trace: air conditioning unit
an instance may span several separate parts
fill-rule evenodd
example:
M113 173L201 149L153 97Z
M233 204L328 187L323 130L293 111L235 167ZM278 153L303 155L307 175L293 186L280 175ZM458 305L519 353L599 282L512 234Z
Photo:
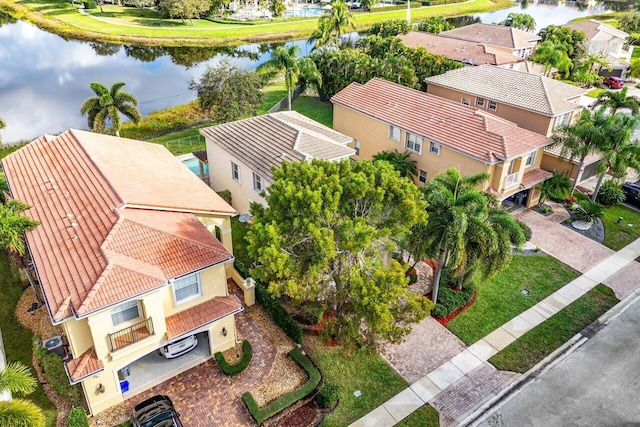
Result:
M54 353L58 355L63 359L66 355L65 350L63 345L63 341L61 336L55 336L44 340L43 345L49 352Z

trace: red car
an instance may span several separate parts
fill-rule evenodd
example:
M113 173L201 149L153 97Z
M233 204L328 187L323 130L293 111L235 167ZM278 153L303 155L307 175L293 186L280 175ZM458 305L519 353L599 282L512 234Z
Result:
M605 85L612 89L619 89L623 87L624 86L624 82L618 77L610 76L604 78L603 83Z

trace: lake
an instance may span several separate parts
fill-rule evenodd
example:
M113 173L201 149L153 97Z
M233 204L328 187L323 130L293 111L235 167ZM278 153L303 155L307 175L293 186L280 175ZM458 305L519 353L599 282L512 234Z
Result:
M25 21L11 22L0 14L0 115L8 125L0 133L5 144L34 138L45 133L54 134L69 128L87 128L86 117L81 116L79 109L85 99L94 95L89 86L94 80L109 85L117 81L125 81L124 90L133 94L140 102L139 108L142 114L195 100L195 94L187 89L190 78L198 78L207 66L214 66L226 57L243 69L252 69L269 58L273 44L253 44L230 48L151 47L146 48L64 40L58 36L41 30ZM597 7L581 11L574 7L531 4L523 11L520 6L477 16L481 21L490 23L502 21L511 11L525 12L533 16L539 28L552 24L562 24L577 17L603 12ZM310 47L305 40L290 42L301 46L302 54L309 54Z

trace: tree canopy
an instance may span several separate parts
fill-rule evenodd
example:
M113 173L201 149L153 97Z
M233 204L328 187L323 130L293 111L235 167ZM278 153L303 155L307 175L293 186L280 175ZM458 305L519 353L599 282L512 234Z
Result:
M427 315L432 305L427 299L409 291L405 268L392 259L387 266L383 255L396 248L392 237L406 234L413 224L425 222L425 205L416 186L408 180L399 176L388 163L365 161L353 163L347 160L336 163L316 159L310 162L286 162L274 170L273 184L266 191L267 208L257 204L252 205L253 224L246 236L250 256L258 261L251 271L254 276L267 284L271 293L277 297L286 297L296 305L315 304L336 314L326 329L347 349L364 345L374 349L385 342L397 342L410 331L409 323L417 322Z
M412 28L406 19L392 19L394 20L389 20L375 23L368 31L368 35L376 35L384 38L387 37L393 37L399 34L406 34L410 32Z
M112 85L110 89L103 84L98 82L94 82L89 85L96 95L85 100L81 107L81 114L87 114L87 118L88 126L95 132L103 133L107 128L107 123L111 122L111 129L117 137L121 126L120 114L122 114L136 124L140 122L141 116L137 108L138 102L134 96L127 92L120 91L126 84L122 82L117 82Z
M451 30L455 28L455 26L442 17L428 17L423 20L417 24L416 28L418 31L422 31L434 34L437 34L441 32Z
M548 76L554 68L565 75L568 74L573 65L567 54L567 49L563 44L550 41L544 41L537 49L532 59L535 62L542 64L544 67L544 73Z
M413 179L417 176L418 171L417 166L417 161L411 158L411 152L407 150L401 153L396 148L392 151L383 151L374 155L372 159L374 161L385 161L391 164L393 167L401 176Z
M533 32L535 29L536 23L533 17L525 13L515 13L511 12L507 17L504 23L507 26L530 32Z

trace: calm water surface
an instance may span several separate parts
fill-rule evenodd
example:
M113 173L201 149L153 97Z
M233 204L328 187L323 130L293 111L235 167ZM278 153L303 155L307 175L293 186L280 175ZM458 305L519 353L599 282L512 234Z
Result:
M80 105L86 98L94 95L88 85L96 80L109 86L116 81L123 81L127 84L124 89L138 98L141 112L145 115L152 111L184 103L196 98L188 88L188 81L201 75L207 65L214 66L224 58L228 58L243 69L252 69L269 58L270 45L245 45L232 49L196 48L140 48L73 41L67 41L25 22L3 22L0 15L0 102L0 115L8 125L0 133L5 143L34 138L45 133L56 133L71 128L87 128L86 118L79 114ZM477 16L481 21L491 23L502 21L512 11L525 12L533 16L539 28L552 24L562 24L576 17L603 12L599 8L580 11L574 7L538 5L530 5L523 11L520 6ZM304 55L311 49L305 41L297 41Z

